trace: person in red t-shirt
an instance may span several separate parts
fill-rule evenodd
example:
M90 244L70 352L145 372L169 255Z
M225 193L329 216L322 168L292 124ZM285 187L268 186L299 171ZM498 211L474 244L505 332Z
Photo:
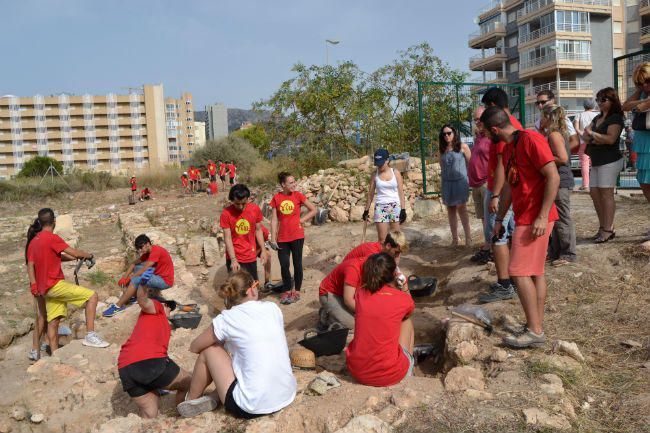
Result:
M197 182L197 175L195 167L191 165L188 169L189 178L190 182L190 190L192 194L196 192Z
M183 402L191 382L191 375L168 357L168 347L171 333L171 329L168 319L170 312L176 308L176 302L156 296L148 297L144 287L140 286L137 291L137 301L141 310L134 328L128 340L122 345L118 358L118 371L123 390L129 394L139 409L140 417L145 418L157 418L160 398L159 389L176 390L176 404Z
M164 248L158 245L153 245L149 237L144 234L137 236L134 242L134 246L137 252L141 254L139 258L129 266L123 276L118 282L118 286L126 288L117 303L110 305L103 313L103 317L111 317L124 311L128 302L134 303L137 287L144 286L158 291L170 288L174 283L174 267L172 259L168 251Z
M247 271L257 280L257 245L261 246L265 244L262 228L263 215L259 207L254 203L250 202L250 191L246 185L238 184L231 188L228 195L231 205L223 209L220 219L220 226L224 232L224 239L226 247L226 264L228 272L237 271L242 268ZM261 259L263 264L270 259L268 251L263 247L261 254Z
M390 231L387 235L383 243L375 242L369 242L361 244L350 251L343 259L343 261L353 258L370 256L370 255L382 252L386 252L395 258L398 264L400 256L407 253L409 249L409 244L403 232L399 231Z
M333 269L322 281L319 288L319 300L321 307L319 311L319 329L325 329L334 323L339 323L350 329L354 329L355 299L355 293L361 284L361 268L368 257L359 257L342 262Z
M263 264L264 272L264 285L261 287L264 287L264 293L268 293L269 290L271 290L271 282L272 260L270 260L270 250L271 248L269 244L270 232L268 228L262 223L261 229L263 234L264 243L263 247L258 244L256 246L257 257L260 258L262 253L262 249L265 249L269 255L269 259Z
M140 197L140 201L149 200L152 198L152 194L150 189L147 187L145 187L145 188L141 190Z
M93 255L87 252L69 247L65 241L53 232L56 225L54 210L47 208L39 210L38 217L30 227L26 249L26 255L31 293L38 297L44 297L45 309L41 314L46 314L48 339L52 353L58 349L58 331L60 319L66 317L68 303L85 309L87 334L82 343L87 346L101 348L111 345L102 339L94 330L94 323L98 298L97 294L92 290L66 282L61 267L61 262L77 259L92 259Z
M508 244L508 240L514 230L514 220L511 209L506 214L502 225L505 229L499 237L492 239L492 249L498 280L490 285L488 293L479 296L479 302L486 303L510 299L516 296L515 288L508 272L508 266L510 259L510 252ZM501 193L505 180L504 167L502 155L505 144L502 140L492 141L488 159L487 190L485 206L486 231L491 236L494 226ZM488 90L481 99L485 107L497 107L503 110L508 114L511 123L517 131L524 129L518 120L508 110L508 96L505 91L494 86Z
M227 166L228 170L229 179L230 185L234 185L236 182L236 167L234 163L234 161L230 161Z
M223 161L219 160L218 162L219 170L219 177L221 181L222 185L222 187L225 191L226 184L225 180L226 174L226 165Z
M207 195L217 195L218 191L218 186L216 182L217 181L210 181L208 185Z
M272 211L271 225L272 229L271 242L272 248L277 242L278 250L278 258L280 262L284 291L280 300L280 304L289 304L299 300L303 277L302 256L304 241L304 231L303 224L312 219L316 213L316 207L300 192L296 190L296 182L294 176L287 172L280 172L278 178L282 190L272 197L270 204ZM294 288L291 287L290 258L292 258L294 274ZM302 205L309 210L305 215L301 217L301 211Z
M181 181L182 191L180 191L184 194L186 194L190 192L189 185L189 181L188 174L189 173L185 172L181 175Z
M404 378L413 374L414 362L414 328L410 316L414 310L415 304L410 294L396 288L395 275L397 266L393 257L386 253L372 254L363 265L362 277L363 283L355 295L355 328L354 337L345 351L348 371L361 384L380 387L390 386L399 383Z
M209 177L210 182L215 182L216 180L216 173L217 169L216 165L212 160L208 160L207 169Z
M135 176L131 176L129 183L130 183L131 191L131 197L133 202L135 202L136 198L137 184L136 178Z
M542 347L545 343L545 337L542 329L547 288L544 272L544 267L550 233L558 216L554 203L559 187L559 176L553 154L547 141L542 135L534 131L518 131L511 123L507 113L497 107L490 107L481 115L481 120L495 142L501 140L506 143L502 158L506 163L505 171L509 187L504 188L493 234L497 236L502 230L503 219L511 204L515 217L516 226L513 236L509 272L516 284L527 322L524 326L511 329L514 335L504 338L504 344L513 347Z

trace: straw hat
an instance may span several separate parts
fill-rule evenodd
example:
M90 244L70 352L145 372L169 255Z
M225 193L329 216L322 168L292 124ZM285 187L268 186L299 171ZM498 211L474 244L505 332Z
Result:
M301 347L296 347L290 351L290 358L292 366L304 369L314 369L316 366L316 358L314 352L308 349Z

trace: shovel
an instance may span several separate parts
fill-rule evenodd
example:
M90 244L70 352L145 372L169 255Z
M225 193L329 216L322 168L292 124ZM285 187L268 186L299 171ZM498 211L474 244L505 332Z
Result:
M481 327L487 331L489 336L491 334L493 330L493 326L491 324L487 324L482 321L477 319L455 311L451 311L451 315L460 318L468 322L476 325Z

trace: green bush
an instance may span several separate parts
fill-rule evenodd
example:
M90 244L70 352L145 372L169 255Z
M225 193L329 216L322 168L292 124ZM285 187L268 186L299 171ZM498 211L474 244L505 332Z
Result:
M188 164L196 166L205 166L210 158L216 163L218 160L229 161L233 161L237 167L237 173L243 181L250 178L251 173L262 160L257 150L247 141L238 137L229 136L216 140L207 142L206 145L194 152Z
M62 176L63 172L63 167L62 163L52 158L44 156L35 156L27 161L24 165L20 172L18 173L18 177L42 177L47 171L51 164Z

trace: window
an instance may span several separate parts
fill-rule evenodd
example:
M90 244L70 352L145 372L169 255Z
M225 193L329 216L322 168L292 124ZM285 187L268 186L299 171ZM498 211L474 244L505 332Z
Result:
M189 109L185 111L188 113L192 113L192 110Z
M63 121L70 121L70 115L68 114L60 114L59 117L60 120Z
M45 107L44 104L35 104L34 107L34 109L40 111L44 110Z
M93 106L92 102L84 102L83 104L83 108L87 110L91 110Z
M514 11L508 13L507 18L507 22L510 23L516 21L517 17L517 12L516 10L512 10Z
M515 62L511 62L508 64L508 68L509 72L513 73L518 71L519 69L519 65L517 61L513 61Z
M614 21L613 26L613 32L616 33L622 33L622 22Z
M37 127L36 130L37 133L46 133L47 131L46 127Z
M189 100L187 100L185 101L186 105L190 105L191 103L191 101Z
M517 46L518 37L517 34L512 34L514 35L509 36L506 42L508 48L509 47L513 47Z

